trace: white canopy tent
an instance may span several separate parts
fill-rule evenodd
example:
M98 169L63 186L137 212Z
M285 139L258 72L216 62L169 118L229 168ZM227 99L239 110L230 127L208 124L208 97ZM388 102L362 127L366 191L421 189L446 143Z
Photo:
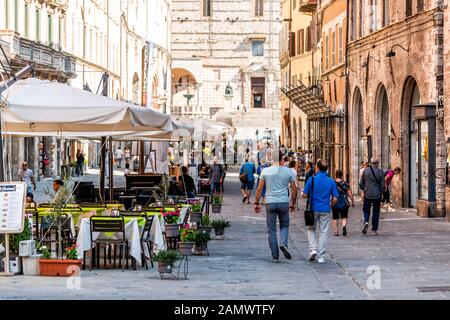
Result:
M183 117L176 119L190 125L195 129L192 136L194 140L211 141L221 137L223 133L226 133L230 128L226 123L219 122L212 120L200 118L193 119L186 117Z
M2 130L4 134L51 136L81 136L88 137L111 136L121 136L138 132L146 133L155 131L172 133L174 126L169 115L157 112L151 109L137 106L126 102L116 100L101 96L60 83L50 81L31 78L19 81L5 91L1 96L7 106L2 111Z

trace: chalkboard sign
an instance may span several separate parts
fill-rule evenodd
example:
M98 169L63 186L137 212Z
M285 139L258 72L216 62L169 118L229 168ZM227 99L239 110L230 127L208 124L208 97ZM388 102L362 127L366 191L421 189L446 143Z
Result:
M21 233L24 228L25 202L26 198L27 184L23 182L5 182L0 184L0 234L6 234Z

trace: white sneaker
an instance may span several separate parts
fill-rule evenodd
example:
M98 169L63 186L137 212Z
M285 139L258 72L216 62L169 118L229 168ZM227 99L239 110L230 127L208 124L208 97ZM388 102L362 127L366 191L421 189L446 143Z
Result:
M323 257L319 257L318 259L318 263L325 263L325 259Z
M314 261L315 261L317 254L317 252L313 250L314 251L310 251L309 256L309 261L313 262Z

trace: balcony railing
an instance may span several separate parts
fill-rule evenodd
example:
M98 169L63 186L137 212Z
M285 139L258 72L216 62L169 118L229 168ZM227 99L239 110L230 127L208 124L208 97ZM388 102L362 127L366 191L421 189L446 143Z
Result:
M7 31L0 31L0 39L4 45L3 46L9 54L12 65L19 68L29 63L36 63L35 70L37 71L44 70L49 73L57 75L61 75L67 78L72 78L76 77L76 65L75 60L72 56L68 55L61 51L55 50L52 46L48 46L37 42L20 37L18 33L9 30Z
M299 12L306 13L313 13L316 11L318 2L316 1L318 0L302 0L304 1L299 4Z

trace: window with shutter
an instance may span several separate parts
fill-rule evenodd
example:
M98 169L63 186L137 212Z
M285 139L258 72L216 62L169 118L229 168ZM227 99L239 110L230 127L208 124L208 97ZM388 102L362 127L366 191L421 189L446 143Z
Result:
M295 56L295 32L290 32L289 35L289 56L291 57Z
M332 57L331 62L332 60L332 65L330 66L334 66L336 63L336 34L337 33L333 32L332 33L331 42L332 40L331 47L331 53Z
M422 12L424 9L424 0L417 0L417 12Z
M255 2L255 16L260 17L262 17L264 12L264 0L254 0Z
M203 2L202 15L205 17L210 17L211 15L211 0L202 0Z
M406 0L405 7L405 15L406 17L410 17L412 14L412 0Z
M305 52L304 47L305 49L304 44L304 29L301 29L300 32L300 52L298 53L303 54Z
M339 52L338 55L338 63L343 63L343 28L341 27L339 27L338 42L339 42L338 47Z
M307 52L311 51L311 33L310 35L311 30L310 27L307 27L306 32L306 47L305 51Z

